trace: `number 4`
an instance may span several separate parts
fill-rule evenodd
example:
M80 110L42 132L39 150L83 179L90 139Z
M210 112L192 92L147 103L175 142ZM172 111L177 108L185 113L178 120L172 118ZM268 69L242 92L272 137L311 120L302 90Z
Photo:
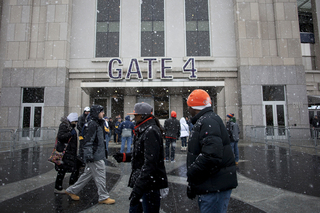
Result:
M191 76L190 74L189 79L197 79L197 75L195 74L197 71L197 69L195 67L195 58L189 58L186 62L183 67L183 73L187 72L191 72Z

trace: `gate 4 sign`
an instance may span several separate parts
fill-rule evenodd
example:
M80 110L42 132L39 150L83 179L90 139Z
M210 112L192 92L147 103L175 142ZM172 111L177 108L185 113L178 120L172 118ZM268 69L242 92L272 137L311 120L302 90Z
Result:
M123 70L120 68L116 68L114 67L117 62L118 66L122 66L122 60L118 58L114 58L109 61L108 66L108 73L110 78L114 80L122 80L123 78ZM133 75L137 76L138 79L143 79L143 78L138 59L134 58L130 61L129 67L128 65L128 70L125 76L125 79L131 79L132 74ZM197 79L197 75L196 74L197 70L195 67L195 59L193 58L189 58L182 67L182 73L186 73L190 72L189 79ZM172 67L166 65L166 62L168 62L172 61L172 58L160 58L160 78L162 79L166 79L170 80L173 79L173 75L167 75L166 72L167 69L171 69ZM147 74L148 72L147 78L149 79L153 79L153 62L157 61L157 58L145 58L142 60L148 64Z

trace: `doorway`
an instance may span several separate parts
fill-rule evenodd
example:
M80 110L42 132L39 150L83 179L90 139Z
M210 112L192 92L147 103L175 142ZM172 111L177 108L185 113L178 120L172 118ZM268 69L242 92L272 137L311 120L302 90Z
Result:
M43 106L36 104L24 104L22 108L22 131L21 136L22 138L26 138L41 137L41 129L43 118Z
M266 133L267 137L275 137L281 139L285 139L287 134L285 129L286 123L286 111L285 104L281 102L267 102L269 103L264 103L263 108L264 120L264 124L266 127Z
M24 139L41 138L42 135L41 128L43 124L43 118L44 96L44 88L22 88L22 93L21 116L21 128L22 130L20 136Z

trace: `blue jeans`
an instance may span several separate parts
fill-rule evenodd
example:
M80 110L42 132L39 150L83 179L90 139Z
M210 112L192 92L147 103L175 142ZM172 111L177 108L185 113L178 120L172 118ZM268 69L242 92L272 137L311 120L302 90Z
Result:
M166 149L165 147L166 160L169 160L169 152L170 154L169 150L171 144L171 160L172 162L175 158L175 151L176 139L170 138L166 138Z
M135 206L130 206L130 208L129 213L142 213L142 212L146 213L150 213L159 212L160 208L160 199L161 201L160 194L160 190L154 190L143 194L142 198L142 202Z
M187 146L186 139L187 141L187 137L181 137L181 139L182 147L186 147Z
M105 135L106 149L108 152L108 147L110 139L110 135L108 133L106 134Z
M228 205L230 198L232 190L228 190L226 191L217 192L201 195L199 195L198 199L198 203L200 210L201 213L226 213L227 211Z
M235 162L238 162L239 160L239 152L238 145L238 141L234 141L236 142L230 142L230 144L232 148L232 150L235 156Z
M123 153L124 151L125 145L126 140L127 142L127 149L126 153L132 152L131 151L132 137L122 137L122 141L120 153Z

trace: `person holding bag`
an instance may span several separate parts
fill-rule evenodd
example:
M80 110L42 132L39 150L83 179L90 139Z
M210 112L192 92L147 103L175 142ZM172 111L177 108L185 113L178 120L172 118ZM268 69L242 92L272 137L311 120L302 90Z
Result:
M54 193L65 194L65 191L62 186L64 177L67 172L72 172L69 181L69 185L73 185L77 181L79 177L79 171L81 164L77 159L78 143L78 134L75 128L78 121L78 113L71 113L66 117L62 117L58 132L57 137L58 142L56 148L58 152L62 152L65 148L65 152L62 159L61 165L55 164L55 170L58 172L56 177Z
M125 152L125 144L127 141L127 147L126 151L127 153L131 152L132 136L133 136L134 124L130 121L130 117L129 115L125 117L125 121L121 123L119 127L119 131L121 132L121 138L122 142L120 152L121 153Z

